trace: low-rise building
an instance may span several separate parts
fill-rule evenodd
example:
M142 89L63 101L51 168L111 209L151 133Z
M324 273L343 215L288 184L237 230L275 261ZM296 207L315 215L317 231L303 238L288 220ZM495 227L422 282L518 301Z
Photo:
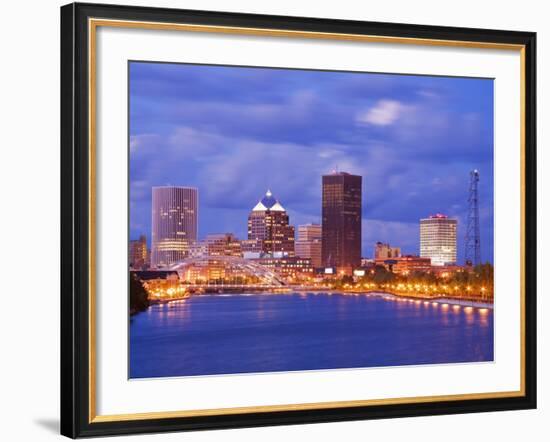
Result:
M407 275L417 272L430 272L432 268L431 259L412 255L403 256L389 259L375 261L377 265L383 265L388 270L396 274Z
M462 266L456 265L446 265L444 266L432 266L432 272L439 278L447 278L452 277L456 273L465 272L470 270Z
M132 270L143 270L147 268L149 264L149 254L147 246L146 235L142 235L136 240L130 240L129 245L129 265Z
M205 242L208 256L230 256L241 257L243 256L242 252L241 243L233 233L223 233L221 234L211 234L206 237Z
M288 279L292 279L302 277L313 277L313 268L310 258L290 257L264 257L253 260L258 263L269 268L271 270L275 272L283 278Z
M147 293L150 300L161 299L183 296L186 290L180 282L179 276L177 271L151 270L146 271L139 271L132 272L142 283Z
M401 257L401 249L398 247L391 247L389 243L376 242L374 250L374 259L379 260L397 258Z

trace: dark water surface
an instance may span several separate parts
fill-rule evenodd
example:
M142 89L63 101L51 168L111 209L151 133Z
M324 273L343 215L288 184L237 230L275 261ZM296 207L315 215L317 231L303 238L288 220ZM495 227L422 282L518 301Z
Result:
M485 361L493 361L493 310L487 309L390 299L374 295L312 294L244 294L240 295L200 295L169 304L151 306L147 311L133 316L130 325L130 377L134 378L323 369Z

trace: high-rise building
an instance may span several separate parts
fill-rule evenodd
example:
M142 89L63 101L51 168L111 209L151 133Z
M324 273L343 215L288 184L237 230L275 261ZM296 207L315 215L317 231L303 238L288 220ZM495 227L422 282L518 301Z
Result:
M248 243L256 243L260 253L276 256L294 256L294 227L289 224L289 216L284 208L272 194L269 189L265 195L256 205L249 214L248 221Z
M322 262L324 267L335 267L350 273L355 267L359 267L361 263L362 177L343 172L336 172L322 177Z
M145 235L141 235L138 240L130 240L129 247L129 265L131 269L142 270L147 267L148 263L148 255L147 244Z
M401 252L400 248L396 247L392 247L387 243L377 242L375 245L374 259L379 260L391 258L397 258L401 256Z
M450 218L442 214L437 214L420 220L420 256L431 259L432 266L441 266L449 264L456 263L457 257L457 220Z
M297 238L295 245L295 255L302 258L308 258L311 260L311 264L314 268L318 268L322 266L322 227L318 224L307 224L303 225L298 225Z
M198 201L198 189L190 187L183 187L165 186L152 188L152 230L151 265L156 268L168 266L186 257L190 247L197 239Z

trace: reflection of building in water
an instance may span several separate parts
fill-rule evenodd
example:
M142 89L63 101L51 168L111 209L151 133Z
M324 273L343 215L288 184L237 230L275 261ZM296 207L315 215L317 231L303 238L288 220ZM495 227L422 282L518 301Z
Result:
M152 188L152 232L151 263L152 267L159 268L166 267L186 257L190 247L197 239L198 201L198 189L190 187L184 187L164 186Z
M261 253L273 255L278 254L285 256L294 256L294 227L289 224L289 217L285 209L273 195L269 189L263 198L254 207L250 213L248 219L248 242L244 245L246 252L253 252L257 250Z

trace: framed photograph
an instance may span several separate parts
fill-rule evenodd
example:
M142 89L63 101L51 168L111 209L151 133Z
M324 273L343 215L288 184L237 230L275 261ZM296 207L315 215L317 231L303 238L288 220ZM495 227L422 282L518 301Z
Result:
M61 434L71 437L242 427L536 408L536 318L535 33L89 4L72 4L61 7L61 307Z

